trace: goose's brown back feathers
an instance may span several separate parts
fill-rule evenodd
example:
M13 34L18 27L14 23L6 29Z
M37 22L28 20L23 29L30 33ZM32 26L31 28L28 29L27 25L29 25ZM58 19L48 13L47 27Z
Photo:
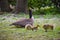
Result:
M13 25L17 26L16 25L20 26L25 27L26 24L30 24L33 25L33 20L31 19L26 19L19 21L12 23L12 25Z

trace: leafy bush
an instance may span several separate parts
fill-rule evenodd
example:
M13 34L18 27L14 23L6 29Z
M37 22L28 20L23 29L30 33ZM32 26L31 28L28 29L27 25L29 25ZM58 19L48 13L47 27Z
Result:
M50 6L44 6L46 7L41 7L40 9L33 11L33 14L55 14L56 12L56 8L55 10L54 6L48 7Z
M8 0L9 4L16 5L16 0Z
M28 6L31 7L39 7L37 8L48 6L46 5L51 6L52 5L52 1L50 0L28 0Z
M36 8L38 8L38 10L33 11L33 14L55 14L56 10L54 7L54 6L51 0L28 0L28 7L31 7L35 9Z
M59 13L60 11L58 11L58 9L55 7L54 4L52 3L52 0L28 0L28 7L30 7L33 8L35 11L33 11L33 14L56 14ZM9 3L13 5L16 5L16 0L13 0L11 1L11 0L9 0ZM38 10L36 8L38 8ZM35 9L36 9L36 10ZM59 10L60 10L60 9Z

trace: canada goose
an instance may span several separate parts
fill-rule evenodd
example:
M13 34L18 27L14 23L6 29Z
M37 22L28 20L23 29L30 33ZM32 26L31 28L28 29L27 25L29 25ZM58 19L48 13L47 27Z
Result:
M33 30L37 31L39 26L40 25L35 26L30 24L27 24L25 27L25 29L35 31Z
M26 19L22 19L11 24L11 25L15 25L17 27L25 27L26 24L30 24L33 25L34 21L34 17L32 15L32 11L33 10L29 9L29 19L24 18Z
M50 28L52 31L54 26L52 25L46 24L44 25L43 26L43 27L46 33L48 31L46 30Z

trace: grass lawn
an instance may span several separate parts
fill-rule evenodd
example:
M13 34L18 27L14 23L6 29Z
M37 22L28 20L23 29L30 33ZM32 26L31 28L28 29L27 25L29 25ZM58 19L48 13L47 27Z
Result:
M34 21L34 25L35 25L39 24L40 26L38 30L37 31L37 32L31 30L27 30L24 28L17 28L14 26L9 26L9 25L17 20L19 20L23 18L28 18L28 15L25 16L25 14L19 14L15 16L17 17L15 17L11 14L2 14L4 15L0 15L0 40L60 40L60 16L58 15L33 15L35 19ZM45 24L47 24L46 23L55 25L54 26L54 30L52 31L53 30L48 30L48 32L45 32L43 28L41 27Z

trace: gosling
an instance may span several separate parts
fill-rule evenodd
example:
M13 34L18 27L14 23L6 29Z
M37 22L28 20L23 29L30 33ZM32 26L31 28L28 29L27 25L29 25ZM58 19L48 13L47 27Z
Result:
M43 24L43 27L46 33L48 31L46 30L50 28L52 31L54 26L49 24L45 24L44 26Z
M25 26L25 29L35 31L39 30L38 29L39 25L35 26L28 24Z

